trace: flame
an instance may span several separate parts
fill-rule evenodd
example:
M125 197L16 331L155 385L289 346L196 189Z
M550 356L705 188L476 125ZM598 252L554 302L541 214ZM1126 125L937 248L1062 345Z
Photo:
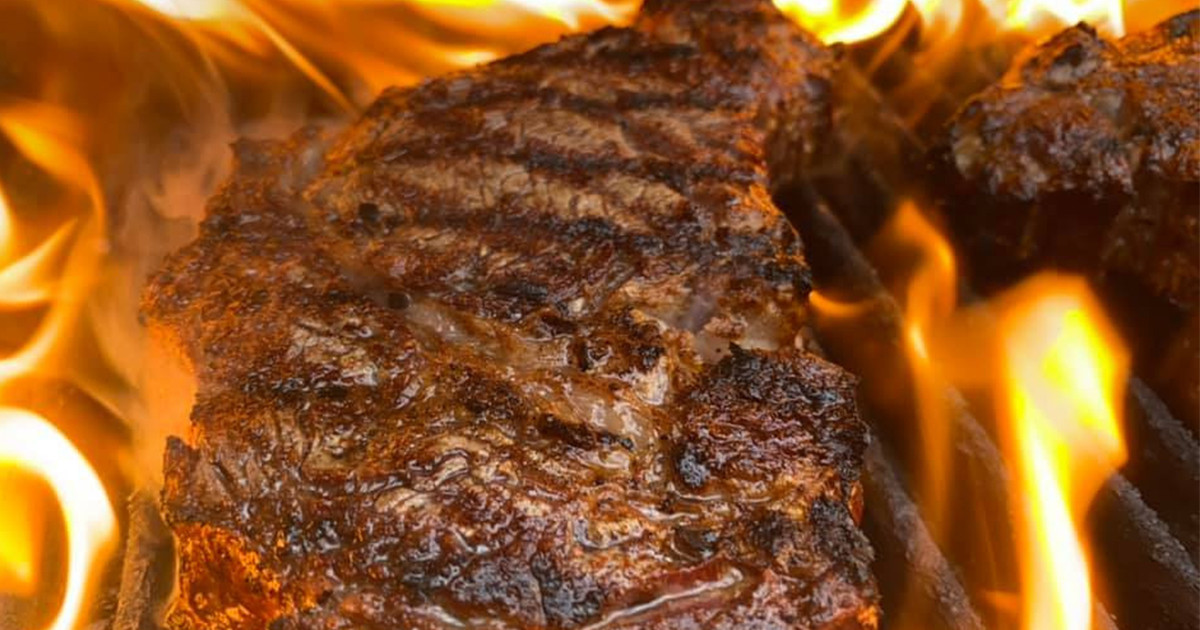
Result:
M999 30L1026 32L1036 36L1085 20L1110 35L1124 35L1126 8L1121 0L913 0L877 0L840 2L836 0L775 0L776 6L827 43L853 43L877 37L901 22L907 8L911 6L919 15L927 30L922 37L935 40L957 30L962 24L963 16L978 6Z
M915 257L917 261L909 273L901 302L904 310L906 342L903 346L907 363L913 375L914 400L922 420L918 428L923 447L925 467L918 482L926 505L931 506L925 519L935 537L944 526L948 484L952 476L949 468L950 422L944 394L947 382L940 365L931 359L930 334L953 313L957 303L957 278L956 263L950 246L910 200L900 206L871 249L877 257L891 259L902 256Z
M1025 505L1017 524L1017 562L1021 576L1021 628L1028 630L1089 630L1092 620L1093 594L1081 520L1104 480L1126 460L1118 412L1128 374L1128 355L1083 279L1051 274L1037 274L981 307L955 310L955 261L947 243L910 203L903 205L882 238L892 247L922 247L922 261L909 276L905 303L907 354L912 372L924 449L923 498L935 535L939 535L948 509L948 485L954 476L948 455L951 444L945 383L978 388L982 384L997 402L997 421L1005 441L1004 456L1015 473L1011 495ZM963 348L975 350L965 358Z
M280 55L344 112L354 112L386 87L413 83L425 77L482 63L556 39L565 34L631 20L641 2L635 0L364 0L106 0L122 8L129 2L167 20L169 28L187 36L203 54L218 65L244 69L260 65L263 58Z
M898 21L908 5L908 0L880 0L864 3L843 3L832 0L776 0L775 4L782 11L825 42L855 42L871 38L883 32ZM860 6L845 6L856 4Z
M344 110L352 111L356 98L347 92L347 81L337 79L338 69L347 70L368 87L364 99L390 85L411 83L431 73L478 64L562 35L605 24L629 22L640 3L636 0L409 0L389 3L373 0L109 0L120 5L130 1L172 21L172 26L187 34L211 56L228 58L229 48L256 56L278 51ZM774 0L777 7L827 43L851 43L875 38L901 22L910 6L928 28L923 37L932 39L958 29L964 13L980 6L1000 30L1026 31L1039 36L1053 29L1086 19L1112 34L1123 34L1124 22L1121 0L856 0ZM436 29L462 33L443 42L429 34L429 27L416 34L397 20L378 19L379 14L400 8L414 12Z
M1005 18L1006 23L1010 28L1031 29L1044 20L1049 20L1053 28L1085 21L1114 36L1121 36L1125 33L1123 0L1016 0L1009 5Z
M66 524L68 549L66 590L58 611L47 630L70 630L77 625L86 602L85 598L89 583L97 569L97 559L110 551L116 528L116 520L103 485L87 461L61 433L42 417L20 409L0 408L0 466L12 466L36 475L47 482L53 490L61 506ZM0 559L11 564L11 572L31 582L33 577L32 541L22 538L0 537ZM9 501L20 502L24 497L5 497Z
M40 372L54 373L54 354L66 349L63 342L74 325L100 250L95 244L104 218L100 189L83 154L76 148L81 133L74 118L57 108L41 105L19 104L0 111L0 131L25 159L57 180L72 198L83 197L76 217L68 219L25 253L20 253L25 236L8 198L0 191L0 305L7 309L36 306L47 310L36 329L17 351L0 359L0 387L18 377ZM64 517L66 532L66 581L62 599L47 630L70 630L77 626L87 602L87 595L103 559L111 552L116 530L116 520L103 483L89 462L48 419L25 409L0 405L0 468L43 481L52 490ZM42 506L36 494L20 484L6 484L6 514L0 521L0 574L6 577L2 590L27 597L37 590L37 548L42 533L34 527Z
M1036 275L982 305L956 306L957 266L948 242L912 202L904 202L867 250L876 268L900 274L899 285L891 291L900 299L904 317L902 345L910 372L921 455L916 478L919 503L932 535L943 544L952 533L949 529L953 484L960 475L953 467L949 386L961 386L995 401L995 414L1004 457L1014 473L1009 493L1020 506L1013 525L1018 543L1014 551L1021 582L1019 596L1001 592L978 593L980 599L997 605L997 614L1028 630L1089 630L1094 606L1085 534L1079 523L1106 478L1125 462L1126 455L1119 412L1129 371L1129 355L1084 279L1047 273ZM865 303L843 303L816 292L812 302L818 318L852 318L863 314ZM957 528L969 526L961 516L953 521ZM993 531L978 532L983 544Z
M1107 477L1127 459L1118 412L1128 374L1128 356L1084 280L1045 274L1029 280L999 301L1003 393L999 398L1000 412L1011 432L1009 451L1017 462L1018 492L1028 503L1021 535L1023 542L1023 629L1090 630L1093 608L1088 563L1080 524L1087 506Z

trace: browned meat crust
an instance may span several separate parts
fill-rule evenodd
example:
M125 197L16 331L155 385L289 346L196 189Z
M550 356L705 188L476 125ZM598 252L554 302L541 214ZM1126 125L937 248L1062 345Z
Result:
M197 393L186 435L166 447L163 506L180 548L179 596L169 617L172 628L570 628L592 626L658 628L873 628L878 614L869 545L859 530L859 466L868 435L855 410L853 378L803 349L808 272L797 236L770 201L767 172L794 173L828 121L831 55L762 0L647 3L634 26L575 37L472 71L385 93L357 123L337 135L307 131L284 143L239 143L236 175L213 201L197 241L172 257L147 290L144 311L159 350L179 359Z
M1200 11L1191 11L1115 42L1106 41L1082 23L1029 50L998 83L971 99L951 122L940 165L949 171L946 214L979 279L1001 283L1038 267L1050 265L1092 274L1103 283L1126 322L1126 331L1144 351L1143 361L1158 363L1172 334L1194 339L1200 281ZM1183 362L1176 356L1159 367L1183 414L1195 418L1197 355Z

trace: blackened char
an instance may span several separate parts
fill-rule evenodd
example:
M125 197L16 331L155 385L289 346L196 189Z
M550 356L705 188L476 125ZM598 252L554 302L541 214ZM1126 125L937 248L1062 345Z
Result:
M1200 407L1196 344L1200 291L1200 10L1194 10L1117 41L1106 40L1085 24L1075 26L1028 50L999 82L971 99L951 122L939 163L950 172L946 209L948 219L978 278L985 283L1001 284L1036 268L1051 266L1088 273L1102 285L1146 367L1157 372L1159 383L1173 398L1177 412L1195 421ZM1185 359L1178 356L1181 345L1193 350Z
M828 123L831 54L785 19L767 0L648 2L633 25L570 38L488 66L384 93L357 122L341 132L304 131L285 142L240 142L235 176L213 200L197 240L170 258L147 290L144 309L158 355L182 364L182 391L196 391L186 428L166 446L163 507L180 544L179 591L168 620L174 630L253 628L622 628L874 628L879 612L868 543L859 530L859 467L868 436L855 408L853 378L805 350L807 270L798 237L770 200L771 173L795 173Z

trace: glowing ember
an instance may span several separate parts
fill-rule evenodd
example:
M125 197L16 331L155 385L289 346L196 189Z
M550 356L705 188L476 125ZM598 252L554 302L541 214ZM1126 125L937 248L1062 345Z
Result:
M998 301L1002 347L1002 390L1000 412L1011 432L1011 452L1019 477L1018 495L1028 502L1022 535L1023 614L1022 627L1031 630L1089 630L1093 611L1088 563L1079 523L1101 484L1126 458L1118 414L1128 374L1128 357L1083 280L1048 275L1031 279Z

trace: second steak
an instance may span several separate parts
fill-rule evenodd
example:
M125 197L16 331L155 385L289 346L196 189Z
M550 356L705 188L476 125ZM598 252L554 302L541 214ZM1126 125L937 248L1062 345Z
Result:
M979 282L1001 284L1038 268L1050 266L1091 274L1104 289L1142 363L1173 398L1175 411L1195 422L1200 408L1197 345L1200 273L1200 11L1192 11L1117 41L1108 41L1082 23L1027 51L1000 82L971 99L953 120L938 163L947 173L946 216Z

